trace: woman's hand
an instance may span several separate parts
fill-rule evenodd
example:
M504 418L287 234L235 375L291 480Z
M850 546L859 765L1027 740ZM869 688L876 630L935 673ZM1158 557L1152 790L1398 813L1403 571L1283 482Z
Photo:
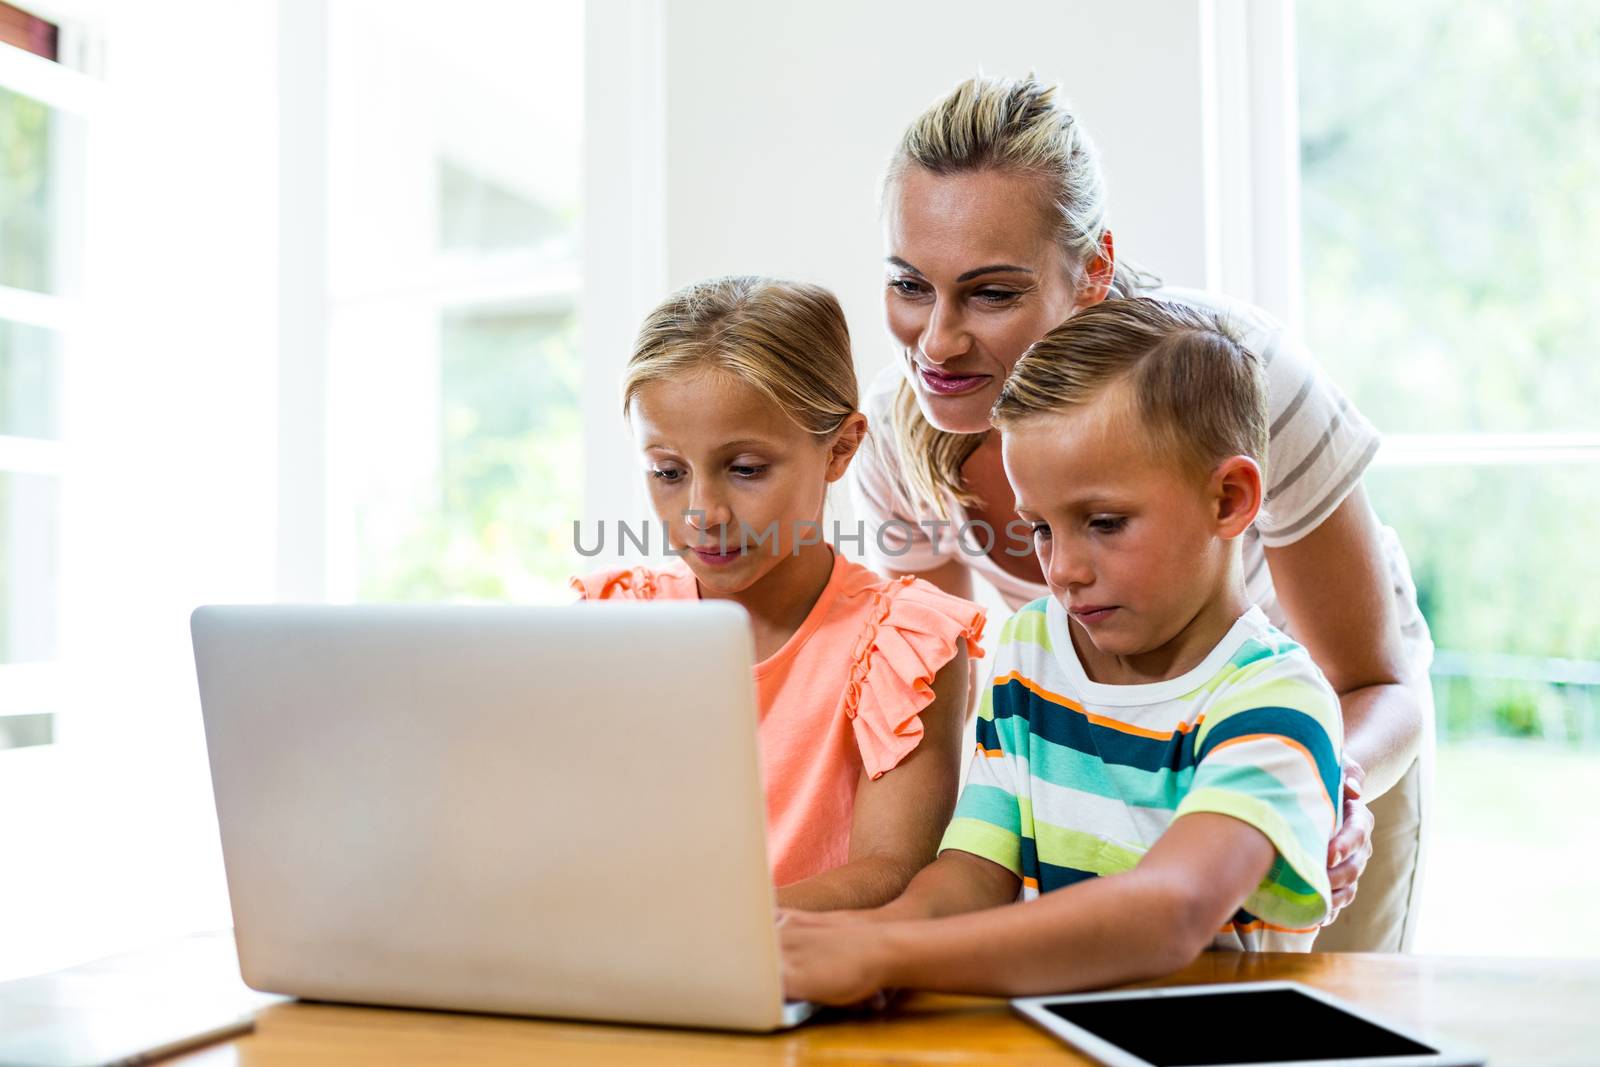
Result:
M1342 910L1354 900L1357 890L1357 883L1372 854L1371 839L1374 821L1371 811L1360 799L1365 772L1359 763L1348 759L1343 763L1342 774L1344 783L1343 818L1340 829L1330 842L1327 861L1332 895L1329 912L1323 923L1324 927L1331 924Z
M780 917L779 929L785 997L825 1004L880 1009L888 1002L883 990L885 969L881 961L885 958L878 927L875 923L830 921L827 916L840 913L810 913L789 911Z

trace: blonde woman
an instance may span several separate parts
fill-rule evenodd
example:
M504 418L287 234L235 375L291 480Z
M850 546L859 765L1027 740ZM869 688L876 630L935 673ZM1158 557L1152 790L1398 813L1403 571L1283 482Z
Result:
M1392 533L1379 524L1361 487L1361 476L1378 447L1378 434L1318 370L1307 350L1258 308L1210 294L1161 287L1119 262L1107 218L1104 186L1094 147L1054 89L1034 80L979 77L963 83L910 124L892 158L883 193L887 320L898 358L870 387L864 410L878 432L861 448L853 483L858 512L880 529L866 540L875 565L886 573L917 575L958 596L971 597L973 574L988 580L1013 609L1048 593L1019 516L988 416L1003 384L1025 349L1076 312L1105 300L1147 294L1222 316L1266 362L1270 414L1269 483L1263 513L1242 539L1247 598L1308 649L1339 695L1346 741L1347 804L1343 826L1328 850L1334 922L1319 939L1318 949L1398 951L1408 947L1421 833L1422 775L1417 758L1432 714L1426 670L1433 651L1403 553Z

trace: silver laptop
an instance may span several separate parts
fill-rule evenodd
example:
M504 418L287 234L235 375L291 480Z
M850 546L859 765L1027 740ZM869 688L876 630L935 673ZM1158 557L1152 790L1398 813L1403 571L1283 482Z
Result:
M243 978L255 989L319 1000L759 1031L793 1025L810 1010L782 999L757 742L750 631L742 610L724 603L563 606L559 607L201 607L192 616L192 633L217 811Z

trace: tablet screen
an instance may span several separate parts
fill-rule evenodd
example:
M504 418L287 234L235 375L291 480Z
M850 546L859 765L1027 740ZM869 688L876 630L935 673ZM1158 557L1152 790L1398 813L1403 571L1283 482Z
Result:
M1245 992L1189 994L1155 998L1114 999L1043 1004L1049 1012L1158 1067L1199 1067L1217 1064L1269 1063L1300 1060L1353 1059L1438 1054L1435 1050L1291 988Z

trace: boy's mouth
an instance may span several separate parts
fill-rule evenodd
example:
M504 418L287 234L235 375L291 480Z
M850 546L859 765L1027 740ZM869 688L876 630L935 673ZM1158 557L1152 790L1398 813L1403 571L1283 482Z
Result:
M984 374L972 375L962 375L948 374L931 368L919 366L918 371L922 380L929 390L942 395L959 395L977 390L983 387L990 381L992 376Z
M1093 605L1073 606L1068 609L1070 614L1081 623L1087 626L1091 626L1105 621L1118 608L1114 605L1105 606Z

